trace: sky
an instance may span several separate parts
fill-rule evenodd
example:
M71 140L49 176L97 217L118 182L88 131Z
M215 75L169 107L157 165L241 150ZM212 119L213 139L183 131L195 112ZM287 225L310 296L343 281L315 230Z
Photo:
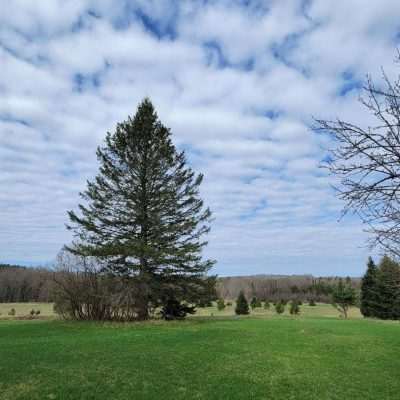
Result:
M205 176L201 192L214 217L205 256L218 260L213 272L222 275L281 274L346 275L359 276L364 272L367 255L372 254L365 244L367 237L359 220L351 215L340 218L343 205L332 189L333 179L319 166L332 142L311 130L312 118L341 118L365 127L374 122L357 100L367 73L379 80L382 66L390 77L398 76L399 68L394 62L400 38L400 2L396 0L289 0L254 1L224 0L163 1L141 0L10 0L0 14L0 262L51 265L62 246L71 241L71 235L65 228L67 210L76 208L87 181L95 176L98 166L95 154L96 146L101 145L107 131L113 131L117 123L134 114L138 103L146 96L150 97L162 122L172 130L174 144L186 151L190 165Z

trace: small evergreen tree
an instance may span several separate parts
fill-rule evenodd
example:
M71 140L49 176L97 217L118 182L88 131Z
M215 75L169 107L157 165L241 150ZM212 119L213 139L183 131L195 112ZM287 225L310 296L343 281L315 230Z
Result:
M255 296L254 296L251 301L250 304L251 308L253 309L261 307L261 301Z
M292 300L290 304L290 310L289 310L291 315L298 315L300 313L300 309L299 304L297 300Z
M360 311L364 317L372 317L376 316L379 301L378 290L378 270L372 258L369 257L367 265L367 270L365 274L362 279L361 285L360 302Z
M278 301L275 305L275 310L277 314L281 314L284 313L285 309L285 305L282 301Z
M246 298L243 291L240 291L240 292L236 301L235 313L238 315L245 315L249 314L249 306Z
M225 304L224 299L221 298L217 300L217 308L219 311L223 311L221 310L225 309Z
M315 302L314 298L311 298L309 301L309 306L316 306L316 302Z
M340 278L338 284L334 286L332 294L332 305L341 312L342 315L347 319L349 307L355 304L356 300L356 295L355 291L349 282L344 283L342 278Z

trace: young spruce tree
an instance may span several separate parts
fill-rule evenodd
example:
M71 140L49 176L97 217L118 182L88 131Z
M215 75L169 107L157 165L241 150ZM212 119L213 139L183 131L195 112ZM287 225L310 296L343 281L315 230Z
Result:
M361 285L360 304L360 311L364 317L376 317L376 310L379 303L378 290L378 270L374 262L370 256L367 265L367 270L362 279Z
M340 311L340 312L346 320L348 316L348 309L356 303L356 293L351 284L351 280L346 279L345 283L341 277L338 283L333 287L332 296L332 304L336 309Z
M96 257L106 272L123 277L130 282L134 282L135 292L135 306L139 319L148 319L149 307L169 303L175 299L195 302L204 287L206 272L211 268L213 261L203 259L201 252L206 243L201 237L209 231L210 211L199 197L199 187L203 178L202 174L197 175L187 166L184 152L178 152L171 140L171 132L159 120L150 99L145 99L140 104L134 117L118 124L114 133L107 133L104 146L98 148L97 155L100 165L99 173L93 181L87 183L87 190L80 194L86 203L79 205L79 212L69 211L70 223L68 227L75 233L76 241L67 249L75 254Z
M245 315L249 314L249 307L248 302L245 296L243 291L240 291L240 292L236 301L235 313L238 315Z

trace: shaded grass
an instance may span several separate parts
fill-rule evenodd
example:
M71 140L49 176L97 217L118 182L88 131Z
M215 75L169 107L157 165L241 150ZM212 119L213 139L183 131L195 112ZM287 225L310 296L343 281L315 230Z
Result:
M267 318L195 318L181 322L165 322L159 321L131 324L67 322L59 321L0 321L0 399L236 399L398 399L400 391L400 323L363 320L342 320L331 318L292 318L283 316Z

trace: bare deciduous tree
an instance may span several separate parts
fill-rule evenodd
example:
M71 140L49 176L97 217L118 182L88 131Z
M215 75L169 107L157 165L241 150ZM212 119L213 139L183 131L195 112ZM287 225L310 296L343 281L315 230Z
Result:
M334 121L317 119L315 129L328 134L335 139L337 146L331 150L330 155L324 165L329 170L331 174L339 178L340 184L336 187L339 198L345 201L344 213L354 211L369 228L365 229L372 234L370 244L374 246L378 245L399 258L400 254L400 126L400 77L395 81L391 81L383 71L383 78L379 86L375 85L371 78L367 78L360 101L374 117L376 122L373 126L363 127L338 119Z

